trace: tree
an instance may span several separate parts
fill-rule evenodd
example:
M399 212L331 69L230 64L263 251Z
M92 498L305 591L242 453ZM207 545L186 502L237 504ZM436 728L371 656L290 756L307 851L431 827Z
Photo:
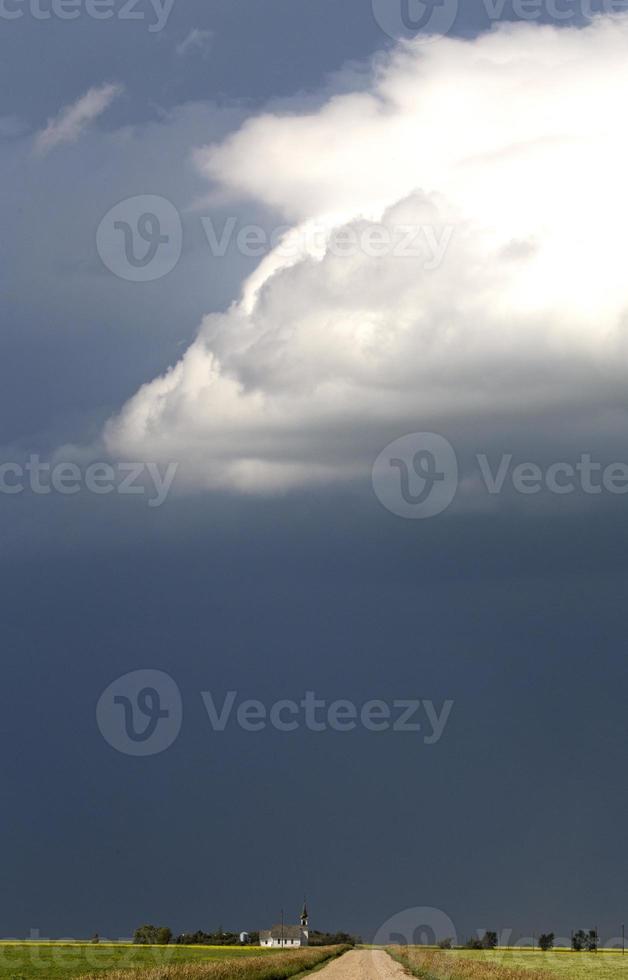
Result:
M538 942L539 946L542 951L547 951L553 948L554 944L555 936L556 935L552 932L545 934L540 934Z
M598 939L597 930L589 930L587 937L587 949L590 951L598 951Z
M578 930L572 934L572 950L579 952L586 948L588 943L588 935L582 930Z
M356 937L342 931L334 933L315 930L311 930L309 934L309 946L316 946L339 945L349 945L354 946L358 941Z
M481 941L482 948L487 949L495 949L498 944L498 937L496 932L492 931L486 931Z
M239 933L225 932L219 927L218 931L214 933L209 933L199 930L194 933L185 933L178 936L175 941L177 944L188 945L239 945ZM251 933L251 937L255 936L259 939L259 933ZM255 941L251 939L252 944Z
M135 930L133 942L136 944L149 945L165 945L169 944L172 938L172 931L167 927L162 927L146 924Z
M442 938L438 943L439 949L452 949L453 945L453 940L450 938Z
M480 950L484 948L482 940L476 937L472 937L465 943L465 948L472 950Z

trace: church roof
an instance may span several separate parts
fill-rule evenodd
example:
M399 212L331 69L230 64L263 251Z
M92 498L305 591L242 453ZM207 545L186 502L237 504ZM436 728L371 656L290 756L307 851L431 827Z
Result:
M280 924L274 926L269 930L260 930L260 938L267 939L271 938L274 939L288 939L301 939L303 934L303 927L299 925Z

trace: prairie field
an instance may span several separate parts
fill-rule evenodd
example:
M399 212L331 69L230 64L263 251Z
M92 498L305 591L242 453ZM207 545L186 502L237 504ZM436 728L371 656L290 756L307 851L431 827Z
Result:
M628 957L615 952L575 953L568 951L553 951L546 953L529 951L501 950L476 952L463 950L442 951L426 950L415 947L390 947L391 955L422 980L552 980L558 978L573 980L628 980Z
M546 953L536 952L507 951L493 954L504 966L527 969L529 977L529 969L544 969L551 977L570 978L577 980L619 980L619 978L628 978L628 953L624 956L614 951L591 953L576 953L561 950ZM466 956L478 955L470 953Z
M118 980L134 980L135 976L147 980L205 980L282 980L315 966L339 952L337 947L324 947L278 953L258 947L198 946L146 946L126 944L56 943L23 943L1 942L0 947L0 980L62 980L79 977Z

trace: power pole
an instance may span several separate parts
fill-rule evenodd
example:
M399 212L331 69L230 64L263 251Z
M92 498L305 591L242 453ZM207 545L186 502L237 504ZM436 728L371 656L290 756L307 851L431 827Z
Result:
M284 945L284 911L282 907L281 912L281 946L283 949Z

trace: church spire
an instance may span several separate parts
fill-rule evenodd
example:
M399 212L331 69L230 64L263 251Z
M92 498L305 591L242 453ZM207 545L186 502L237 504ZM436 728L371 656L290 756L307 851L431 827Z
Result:
M308 927L308 912L306 902L304 897L304 902L303 909L301 915L301 927Z

